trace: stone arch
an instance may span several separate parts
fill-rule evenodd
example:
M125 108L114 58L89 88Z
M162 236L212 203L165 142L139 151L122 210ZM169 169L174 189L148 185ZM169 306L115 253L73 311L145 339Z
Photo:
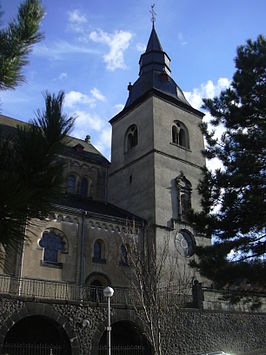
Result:
M85 281L85 284L89 286L90 285L100 286L104 287L105 286L109 286L111 285L111 281L110 280L105 274L97 272L92 272L92 273L88 275Z
M86 299L93 302L101 303L105 301L105 299L103 293L103 289L106 287L111 285L110 279L104 274L102 273L94 272L87 276L87 277L85 281L86 289Z
M61 326L67 337L69 341L71 350L71 355L80 355L80 345L76 334L73 327L67 318L58 312L55 311L50 305L43 303L27 303L17 312L12 314L6 321L3 325L1 329L0 342L0 350L4 344L7 335L14 325L20 321L26 318L36 316L43 317L47 318Z
M121 329L124 329L125 333L127 330L130 335L131 331L136 332L140 338L139 344L135 340L135 344L131 345L145 345L146 349L145 354L150 355L151 354L150 349L150 345L147 339L143 334L144 334L142 325L138 319L134 311L132 310L113 309L114 313L111 318L112 330L118 326L121 326ZM97 349L98 345L105 345L101 343L101 339L106 340L106 322L102 322L99 326L93 337L92 342L93 349ZM122 336L121 346L128 345L125 340L126 340L124 336ZM114 342L113 341L113 345L119 345ZM97 355L96 351L93 355Z

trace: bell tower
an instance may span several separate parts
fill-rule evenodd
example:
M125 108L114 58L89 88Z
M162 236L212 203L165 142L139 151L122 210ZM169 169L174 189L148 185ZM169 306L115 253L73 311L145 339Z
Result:
M180 88L171 77L170 58L163 50L154 26L154 22L145 53L141 55L139 63L140 67L139 77L134 84L128 86L129 95L124 109L110 120L112 127L111 167L109 173L109 201L145 219L154 226L156 240L163 234L167 232L173 233L177 251L185 256L189 256L193 243L202 244L204 238L197 237L186 219L186 213L191 206L197 211L200 207L200 201L197 191L197 187L201 174L201 169L206 163L201 153L204 148L203 136L199 126L204 115L189 104Z

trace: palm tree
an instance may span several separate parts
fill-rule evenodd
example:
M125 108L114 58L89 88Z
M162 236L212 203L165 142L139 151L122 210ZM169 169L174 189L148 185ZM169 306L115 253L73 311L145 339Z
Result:
M66 143L67 136L74 123L74 118L62 114L62 106L64 97L64 93L60 91L57 96L46 92L45 97L45 111L38 111L36 119L30 123L16 128L14 134L6 136L2 131L2 139L0 138L0 214L0 243L6 248L11 246L16 248L19 244L18 242L24 240L24 230L25 226L32 218L44 218L53 208L53 204L56 200L62 191L62 174L64 162L59 157Z

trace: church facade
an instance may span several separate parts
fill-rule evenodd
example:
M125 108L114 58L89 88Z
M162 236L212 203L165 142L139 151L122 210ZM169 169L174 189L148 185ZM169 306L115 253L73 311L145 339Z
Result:
M72 137L64 150L65 170L65 196L56 204L53 212L44 221L35 220L24 229L28 240L17 249L17 253L7 253L1 266L0 285L0 353L21 354L23 345L36 350L42 344L48 354L100 354L106 343L106 300L103 295L103 287L112 286L115 291L112 301L112 329L114 346L123 347L121 354L150 354L150 348L141 323L134 310L130 290L130 270L127 253L132 238L147 238L155 245L158 254L167 239L169 256L176 260L179 269L185 272L190 281L187 303L180 309L176 309L175 324L164 324L164 335L170 339L164 354L195 354L214 350L243 351L266 348L265 317L264 312L250 313L244 305L232 307L219 299L221 295L211 288L209 283L188 266L193 257L195 245L210 245L210 239L198 234L188 222L187 212L191 207L196 210L201 209L197 187L205 161L201 153L204 148L203 136L199 127L204 114L193 108L187 101L182 91L171 77L170 58L163 50L153 25L145 54L141 54L139 77L134 84L128 86L128 99L123 110L110 120L112 127L111 163L90 143L89 135L83 140ZM3 131L13 132L16 126L24 123L5 116L0 116L0 124ZM200 293L192 287L195 279L200 287ZM248 328L248 334L243 333L244 325Z

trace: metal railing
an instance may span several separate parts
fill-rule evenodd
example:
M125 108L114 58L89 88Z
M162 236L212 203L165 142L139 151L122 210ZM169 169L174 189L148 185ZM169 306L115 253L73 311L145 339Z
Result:
M44 280L24 278L17 278L5 275L0 275L0 294L7 294L17 296L21 296L39 299L45 299L89 302L102 303L106 303L106 299L103 294L104 287L94 286L85 286L81 287L73 283ZM129 306L136 305L136 297L134 297L134 290L127 288L119 287L115 287L115 292L112 298L112 305L125 305ZM192 296L188 294L181 294L172 291L170 292L163 292L163 298L169 304L178 304L181 306L186 306L192 302Z
M0 294L6 294L36 298L45 299L76 301L87 301L101 303L105 303L106 299L103 295L103 291L104 287L94 286L87 286L81 287L73 283L60 282L54 281L33 279L23 278L21 279L4 275L0 275ZM130 289L120 287L116 287L114 296L112 298L112 304L130 304L132 298Z
M136 345L137 346L112 346L111 351L112 349L112 355L143 355L147 354L146 350L144 346L140 346ZM98 355L106 355L107 351L107 347L105 346L100 346L96 349Z
M5 355L66 355L65 351L64 350L61 345L39 344L32 344L28 343L26 344L5 344L2 349L2 354Z

